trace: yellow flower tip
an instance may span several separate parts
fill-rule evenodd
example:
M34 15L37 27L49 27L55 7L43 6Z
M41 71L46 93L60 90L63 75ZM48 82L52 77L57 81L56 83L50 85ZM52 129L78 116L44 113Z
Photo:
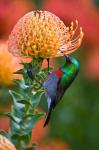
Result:
M15 146L5 137L1 135L0 136L0 150L16 150Z
M56 57L64 54L63 53L63 52L66 54L72 53L74 51L80 46L83 38L83 32L81 28L80 30L80 34L74 40L73 37L78 27L78 20L75 20L75 22L72 21L70 25L70 27L66 27L64 23L55 15L47 11L42 11L36 10L38 11L33 11L28 13L21 18L15 26L11 33L9 37L8 46L9 51L14 55L19 56L26 57L39 58L39 57L43 58Z

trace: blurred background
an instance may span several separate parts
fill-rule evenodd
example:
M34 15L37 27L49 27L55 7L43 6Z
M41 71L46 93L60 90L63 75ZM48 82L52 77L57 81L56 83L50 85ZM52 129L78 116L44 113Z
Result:
M64 22L67 26L72 20L78 19L79 23L79 26L82 26L85 34L82 46L78 51L73 54L79 61L81 65L79 75L65 94L62 100L53 112L50 123L47 128L42 128L44 120L39 121L33 130L33 136L32 140L39 143L39 150L95 150L99 150L99 0L0 0L0 111L6 111L10 110L11 102L11 98L9 94L8 89L15 88L15 87L12 83L12 79L16 78L16 76L12 74L20 67L18 58L16 58L9 53L7 49L7 44L6 42L11 31L18 20L21 17L26 13L32 10L39 9L46 10L50 11L60 17ZM7 131L9 128L9 122L8 118L0 118L0 129ZM62 66L65 60L61 57L54 60L54 66L57 67ZM40 104L43 110L47 110L46 105L43 99Z

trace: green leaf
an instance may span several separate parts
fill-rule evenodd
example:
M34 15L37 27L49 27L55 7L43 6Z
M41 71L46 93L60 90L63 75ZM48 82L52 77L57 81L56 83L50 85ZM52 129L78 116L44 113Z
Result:
M9 118L15 122L19 123L20 119L16 117L11 113L7 112L9 113L4 112L0 112L0 116L5 117L11 117Z
M40 116L38 117L43 117L44 115L44 113L42 112L39 113L35 112L33 114L31 113L28 114L23 117L24 120L28 120L29 119L35 117L35 115Z
M23 95L20 94L14 91L10 90L9 91L9 92L12 97L13 103L15 108L19 111L23 109L25 107L23 103L23 105L17 102L17 101L22 99L23 100L24 99Z
M44 117L44 113L42 112L38 113L36 113L33 118L34 119L34 123L35 123Z
M20 124L19 124L16 122L12 120L10 122L11 134L14 133L20 133Z
M23 69L19 69L21 70L17 70L17 71L13 73L16 74L24 74L25 72L25 70Z
M0 116L3 117L9 117L10 113L8 112L0 112Z
M12 135L12 137L11 137L14 144L16 144L18 148L18 144L19 142L21 146L22 147L26 147L27 145L28 144L29 144L31 137L32 133L31 135L31 131L29 134L26 134L22 135L21 133L17 134L17 133Z
M21 120L21 118L15 116L15 113L14 115L12 111L9 115L10 119L15 122L19 124Z
M31 79L27 76L25 76L24 79L26 85L31 85L32 83Z
M21 100L18 100L17 102L22 104L31 105L32 106L30 101L28 100L23 100L25 99Z
M14 79L13 82L17 85L19 85L20 81L19 79Z
M20 103L16 103L16 104L17 105L12 107L12 111L13 115L14 115L19 118L22 118L24 116L25 112L25 105ZM16 106L17 106L17 107L16 108Z
M31 113L27 115L25 115L25 117L21 119L14 116L10 116L12 117L10 122L11 130L12 131L14 132L12 133L18 133L22 132L24 134L28 134L32 129L35 123L43 117L43 113L37 113L31 114Z
M37 146L33 146L29 147L24 149L25 150L35 150L35 147Z
M36 75L37 78L43 82L47 79L44 73L40 73Z
M0 134L6 137L6 138L10 138L9 137L8 133L2 130L0 130Z
M22 118L25 120L26 120L31 117L34 117L34 114L30 113L28 114L27 114Z
M26 147L27 145L28 144L29 144L31 137L32 133L31 135L31 132L25 135L21 136L21 143L22 147Z
M36 113L32 115L31 114L27 116L26 121L25 119L25 123L24 121L22 125L22 131L23 129L24 133L27 133L32 130L33 127L37 121L41 119L44 115L43 113Z
M45 73L49 72L48 71L48 67L44 68L41 70ZM52 71L53 69L53 67L49 67L49 71Z
M23 68L27 68L29 63L23 62L19 63L25 67Z
M31 97L32 101L32 103L33 109L38 106L39 103L43 94L44 94L44 91L37 91L39 92L35 92L37 93Z
M22 95L14 91L10 90L9 91L9 92L13 99L13 102L16 103L16 101L24 98Z
M25 79L22 79L20 82L20 87L21 89L25 89L29 86L25 84Z

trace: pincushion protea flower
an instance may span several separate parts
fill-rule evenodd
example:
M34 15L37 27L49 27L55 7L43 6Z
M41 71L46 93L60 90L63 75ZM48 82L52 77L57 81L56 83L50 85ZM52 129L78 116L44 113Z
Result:
M1 135L0 136L0 150L16 150L15 146L5 137Z
M47 11L32 11L23 16L18 22L15 26L10 36L9 37L8 48L10 52L14 55L19 56L30 56L33 58L40 58L38 57L45 58L54 57L62 55L62 52L66 54L72 53L74 51L81 45L83 34L82 28L80 28L80 32L78 36L74 39L73 38L78 26L78 21L72 22L71 23L70 27L66 27L65 25L58 17L51 13Z

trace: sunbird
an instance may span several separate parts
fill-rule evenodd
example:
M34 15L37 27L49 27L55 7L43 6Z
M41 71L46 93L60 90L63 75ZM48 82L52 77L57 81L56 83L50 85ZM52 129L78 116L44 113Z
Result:
M51 115L51 114L56 105L57 104L59 103L68 87L69 87L76 77L79 71L80 66L78 61L74 58L66 55L64 55L65 61L64 65L59 68L54 70L50 73L49 74L47 80L45 80L42 84L40 83L40 84L45 90L45 95L47 99L48 107L48 111L46 115L46 118L44 124L44 128L48 123L50 119ZM34 79L33 74L31 68L29 69L31 70L27 70L27 73L30 79L31 77L32 81ZM48 69L49 67L49 59L47 60L48 62ZM39 81L35 80L38 82L39 84Z
M66 55L64 55L65 61L64 65L59 68L52 71L49 75L47 79L42 85L44 87L45 91L45 95L47 99L48 106L48 110L45 121L44 126L45 127L48 123L50 119L52 111L62 98L64 94L68 87L69 87L76 77L79 71L80 66L78 61L74 58Z

